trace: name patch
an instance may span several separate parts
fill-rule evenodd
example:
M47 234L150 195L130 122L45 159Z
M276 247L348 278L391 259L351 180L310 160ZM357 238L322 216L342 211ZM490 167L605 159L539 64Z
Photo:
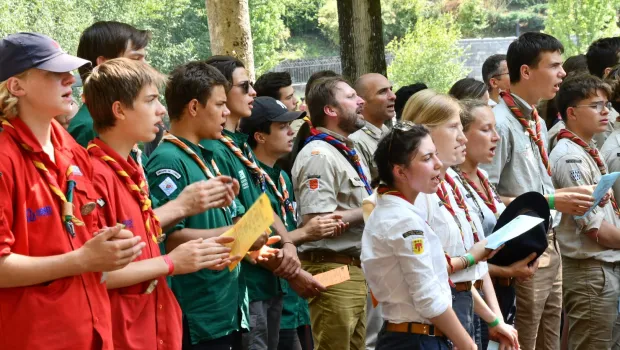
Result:
M582 163L582 160L578 159L567 159L566 162L568 164L575 163L573 164Z
M402 234L403 238L406 238L410 236L422 236L424 235L423 231L419 230L410 230L412 231L408 231Z
M181 179L181 175L176 171L171 169L161 169L156 171L156 175L159 176L163 174L167 174L171 175L177 179Z
M28 223L35 222L38 218L43 217L51 216L52 214L52 207L50 206L46 206L41 208L33 210L29 208L27 208L26 217L27 215L27 221Z

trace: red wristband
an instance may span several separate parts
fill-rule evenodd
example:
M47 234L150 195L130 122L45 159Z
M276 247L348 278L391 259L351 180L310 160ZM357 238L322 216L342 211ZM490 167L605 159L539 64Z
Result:
M171 258L167 255L163 255L163 258L166 263L168 266L168 274L169 276L173 274L174 270L174 264Z

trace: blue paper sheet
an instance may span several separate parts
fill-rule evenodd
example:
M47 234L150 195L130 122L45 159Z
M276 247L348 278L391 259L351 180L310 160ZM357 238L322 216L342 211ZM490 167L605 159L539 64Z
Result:
M487 243L485 248L495 250L508 241L517 237L526 232L543 221L544 219L527 215L519 215L494 233L487 237Z
M599 205L600 202L614 184L620 175L620 172L614 172L609 174L603 175L600 179L598 184L595 189L593 193L594 201L594 205L590 208L588 210L583 216L576 216L575 219L582 219L590 213L595 207Z

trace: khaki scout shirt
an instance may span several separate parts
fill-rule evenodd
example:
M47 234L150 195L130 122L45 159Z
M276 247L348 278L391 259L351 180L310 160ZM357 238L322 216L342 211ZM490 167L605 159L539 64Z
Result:
M557 143L557 136L561 130L566 128L565 121L561 120L556 123L556 124L552 126L552 128L548 130L548 134L547 145L549 145L549 149L546 151L550 154L552 150L555 146Z
M377 148L378 143L382 136L388 132L389 128L382 124L381 130L372 124L367 122L365 127L350 135L349 139L352 140L358 153L364 159L370 170L370 174L373 179L378 177L378 170L374 158L374 154Z
M604 220L616 227L620 227L620 220L614 212L611 201L602 208L597 207L583 219L578 220L572 215L563 215L562 220L556 230L557 237L562 255L574 259L582 259L593 258L597 260L608 262L615 262L620 261L620 251L601 246L596 241L584 235L586 231L599 228ZM550 156L552 166L553 182L557 188L562 188L585 185L596 185L602 175L593 158L580 146L568 139L562 139L557 144ZM590 147L595 147L594 142L590 142Z
M331 213L337 210L347 210L361 208L363 199L369 196L361 179L355 169L344 155L337 149L326 141L316 140L304 146L297 156L292 169L292 176L295 195L299 209L300 215L327 213ZM339 237L321 240L304 244L299 247L299 251L326 250L359 257L361 250L361 238L364 227L364 223L353 224ZM353 147L352 141L329 130L319 127L318 130L326 133L347 144L348 147ZM367 169L362 159L362 166L366 175L370 180Z
M601 157L606 164L608 168L609 172L615 172L620 171L620 130L616 130L608 137L605 143L601 149ZM613 186L613 190L615 198L620 198L620 181L617 181Z
M479 165L488 173L490 182L496 185L498 191L501 196L515 197L527 192L534 191L544 194L554 193L553 183L544 166L537 145L533 142L525 129L501 98L499 103L493 109L496 119L496 127L500 137L496 150L496 154L491 163ZM517 96L513 94L518 107L529 120L531 127L535 131L535 123L531 120L533 108ZM545 123L541 119L542 136L546 151L548 147L547 129Z

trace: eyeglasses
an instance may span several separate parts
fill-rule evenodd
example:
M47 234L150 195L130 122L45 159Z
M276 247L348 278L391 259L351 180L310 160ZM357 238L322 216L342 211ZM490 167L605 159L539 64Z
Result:
M576 107L589 107L595 109L598 113L602 113L604 106L608 111L612 109L612 103L608 101L598 101L590 104L579 105L573 106Z
M391 148L393 139L393 135L394 135L396 131L400 131L405 132L410 130L416 125L412 122L408 121L402 121L393 125L392 129L390 132L390 139L388 149L388 154L391 153Z
M502 73L496 74L490 77L493 78L499 77L503 75L507 75L509 74L507 71L506 73Z
M248 80L246 80L246 81L233 85L241 88L245 94L248 94L251 86L252 88L254 83Z

